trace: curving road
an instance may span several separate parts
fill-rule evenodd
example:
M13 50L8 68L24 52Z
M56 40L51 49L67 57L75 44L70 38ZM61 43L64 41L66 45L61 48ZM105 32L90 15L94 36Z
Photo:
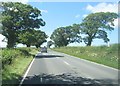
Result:
M66 54L57 52L50 50L49 49L48 53L41 53L39 52L33 60L25 74L20 84L20 86L29 84L79 84L92 84L94 86L103 86L104 83L104 86L118 86L118 71L119 70L115 69L105 66L101 65L88 61L71 56Z

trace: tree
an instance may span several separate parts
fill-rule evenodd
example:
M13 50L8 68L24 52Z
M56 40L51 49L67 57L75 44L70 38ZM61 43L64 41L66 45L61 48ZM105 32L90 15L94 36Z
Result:
M33 44L34 46L35 44L36 48L40 47L44 42L47 42L47 40L46 40L48 36L45 34L45 32L39 30L35 30L37 31L34 31L35 40Z
M33 43L35 40L35 36L33 35L34 33L32 29L28 30L25 30L21 31L18 35L18 41L16 42L20 43L28 45L26 46L29 47L33 44Z
M47 47L50 48L50 46L51 46L55 43L52 41L48 41L47 43Z
M83 39L85 43L87 46L91 46L91 44L93 40L93 39L100 38L98 39L103 39L105 43L106 41L106 44L109 40L108 35L107 37L107 32L105 31L111 31L115 29L111 26L115 26L114 25L113 21L117 18L118 15L115 13L105 12L107 13L103 12L98 12L100 13L93 13L88 15L83 21L80 26L80 31L81 29L82 34L86 35L85 36Z
M55 45L55 47L67 46L69 43L78 42L80 42L81 37L79 35L80 31L79 33L79 28L77 24L72 25L74 26L69 26L57 28L52 34L50 38L54 41ZM74 27L75 27L75 28L74 29ZM76 27L77 27L77 28L76 29Z
M36 48L40 47L40 45L45 42L46 42L47 35L43 32L39 30L29 29L27 30L25 30L21 32L18 36L18 42L24 44L28 45L26 46L29 47L32 45L37 47Z
M8 44L7 47L11 48L14 47L14 46L16 43L18 37L18 33L22 30L24 30L30 28L40 28L40 26L44 26L45 24L45 22L40 18L41 14L41 11L36 8L33 8L32 6L25 4L24 4L17 2L8 2L6 3L2 3L2 23L3 27L2 30L3 30L2 34L6 37L8 41L7 40Z

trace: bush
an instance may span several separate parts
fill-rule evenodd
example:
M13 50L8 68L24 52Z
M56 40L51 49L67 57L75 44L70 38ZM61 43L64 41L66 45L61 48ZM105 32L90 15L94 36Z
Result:
M4 49L3 51L2 49L2 67L4 68L5 65L10 65L12 63L13 59L17 57L19 53L18 50L9 49L8 51L8 49Z
M21 56L21 57L24 56L28 56L26 57L30 56L30 53L28 53L32 50L31 49L25 48L21 49L23 48L19 48L17 49L3 49L2 52L2 67L4 70L5 65L9 65L13 63L11 62L13 62L15 58L17 58Z
M2 53L2 67L3 65L2 72L2 86L15 86L20 83L19 81L23 75L29 65L33 58L32 57L37 53L37 49L35 48L19 48L9 49L5 48L2 50L0 50L0 53Z

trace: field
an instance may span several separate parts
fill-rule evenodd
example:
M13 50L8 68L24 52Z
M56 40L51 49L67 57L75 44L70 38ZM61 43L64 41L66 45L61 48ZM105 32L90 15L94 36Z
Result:
M2 54L2 83L3 85L1 86L15 86L15 84L18 84L22 78L23 75L25 71L29 65L33 58L37 52L38 50L35 48L17 48L13 49L4 49L0 51Z
M117 68L120 67L120 63L118 67L118 55L119 57L118 49L120 49L120 44L114 44L109 47L105 46L93 46L79 47L67 47L53 48L53 50L65 53L70 55L75 56L79 58L80 58L92 61L97 63L106 65L111 67L119 69Z

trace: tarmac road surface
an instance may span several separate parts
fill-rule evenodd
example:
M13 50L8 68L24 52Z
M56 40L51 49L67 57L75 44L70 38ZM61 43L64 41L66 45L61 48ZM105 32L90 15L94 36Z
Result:
M39 52L33 60L25 74L20 84L20 86L30 84L87 84L94 84L91 86L103 86L104 83L104 86L118 86L118 70L116 69L101 65L88 61L72 56L62 53L57 52L50 50L48 50L48 53L41 53Z

